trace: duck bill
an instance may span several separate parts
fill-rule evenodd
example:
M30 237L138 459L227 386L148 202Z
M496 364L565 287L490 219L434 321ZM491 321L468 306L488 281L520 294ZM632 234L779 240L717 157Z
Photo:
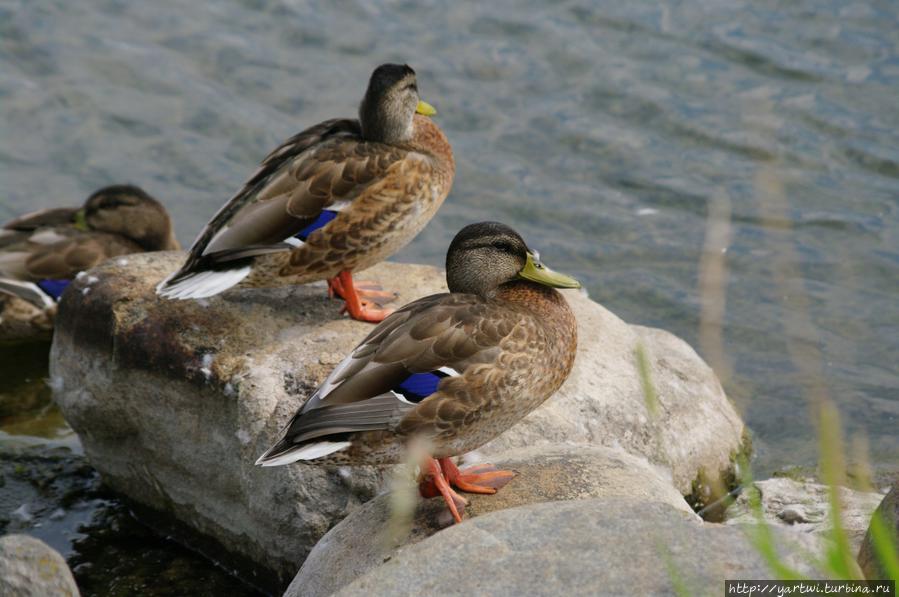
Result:
M433 106L428 103L424 101L420 100L417 105L416 112L429 117L437 114L437 110Z
M90 230L86 220L86 216L85 209L80 209L75 213L74 220L74 226L77 230L85 232Z
M518 274L519 278L539 283L548 286L556 288L580 288L581 284L576 279L561 273L554 271L542 264L536 256L528 251L526 266Z

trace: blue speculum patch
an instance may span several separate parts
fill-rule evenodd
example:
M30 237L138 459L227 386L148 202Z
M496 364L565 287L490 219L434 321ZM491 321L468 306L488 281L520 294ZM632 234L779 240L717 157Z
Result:
M403 395L409 402L419 402L436 391L441 379L448 376L447 374L439 371L424 373L414 373L407 378L396 387L394 391Z
M39 288L55 300L58 300L62 293L68 286L72 280L58 279L48 279L36 282Z
M295 235L295 238L305 241L312 232L323 227L337 216L338 211L328 210L323 210L315 220Z

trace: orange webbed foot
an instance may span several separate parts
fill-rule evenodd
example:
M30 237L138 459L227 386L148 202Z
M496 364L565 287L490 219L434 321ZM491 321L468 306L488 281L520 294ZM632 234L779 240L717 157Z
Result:
M385 309L374 303L367 301L359 301L358 308L354 308L348 300L342 312L348 313L355 320L373 323L379 323L395 311L391 309Z
M514 471L499 469L491 464L480 464L461 470L448 458L440 459L441 467L450 485L464 492L483 494L494 494L517 475Z
M442 496L452 514L455 522L461 522L461 514L467 504L467 500L454 491L452 487L469 493L486 494L494 494L511 480L517 474L513 471L501 470L490 464L481 464L461 470L448 458L442 458L438 460L429 459L419 485L419 493L426 498Z
M366 300L380 304L390 302L394 300L398 297L398 293L390 291L384 290L382 286L373 281L367 280L353 280L353 287L356 294L360 299ZM329 298L340 298L347 301L347 294L339 275L336 277L328 280L328 292Z
M398 293L386 290L379 284L373 281L367 280L354 280L354 286L358 295L362 298L380 304L391 302L398 297Z
M371 282L362 283L357 287L352 278L350 271L344 270L334 278L328 281L329 297L337 296L347 301L344 310L354 319L374 323L379 323L394 311L384 308L373 299L384 297L391 300L395 298L395 294L382 291L379 286Z
M427 472L424 473L419 484L419 490L421 495L426 498L442 496L456 523L462 522L461 514L464 513L464 509L467 504L467 500L457 494L450 486L445 477L437 460L429 458L426 467Z

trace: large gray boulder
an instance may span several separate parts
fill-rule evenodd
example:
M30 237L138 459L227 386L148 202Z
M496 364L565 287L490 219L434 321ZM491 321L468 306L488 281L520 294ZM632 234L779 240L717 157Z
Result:
M468 517L474 518L498 511L536 503L580 500L601 497L629 498L635 502L664 503L680 512L685 520L700 521L665 475L642 458L614 449L598 447L541 446L514 452L491 460L501 468L515 470L519 474L495 495L464 495L469 502L465 510ZM397 495L415 488L394 487L390 494L382 494L351 514L328 532L316 545L286 592L284 597L326 597L404 550L452 524L452 520L442 500L438 498L420 502L409 512ZM641 508L637 507L631 515L638 516Z
M860 567L867 579L885 579L890 577L880 561L874 545L872 536L869 528L862 541L857 560ZM893 545L899 546L899 482L896 482L878 507L876 512L881 516L887 530L892 536Z
M180 264L182 253L153 253L105 264L75 282L60 304L50 363L54 396L70 424L80 434L87 455L109 485L141 505L169 514L190 530L221 548L218 558L232 556L255 571L254 581L267 586L286 586L316 541L331 527L382 488L381 474L366 467L338 470L306 465L261 470L252 463L276 438L283 425L333 367L372 327L340 316L340 302L327 300L324 283L289 288L235 290L201 301L160 301L153 286ZM681 493L691 493L696 478L728 473L743 438L743 425L713 373L688 345L666 332L630 326L578 292L566 292L579 321L579 352L573 373L559 393L521 423L480 451L483 458L535 445L612 446L647 461ZM399 293L396 305L445 289L443 273L432 267L384 263L362 274ZM652 415L645 402L634 355L638 344L644 347L658 401L658 413Z
M810 479L797 480L785 477L777 477L754 482L753 487L758 493L765 521L770 525L789 528L794 531L826 538L832 529L830 514L829 487ZM883 498L883 494L853 490L845 487L838 487L842 507L841 520L854 554L858 552L872 514ZM727 511L726 524L746 524L755 522L755 516L750 508L748 491L744 491Z
M7 597L78 597L79 592L71 572L62 556L48 545L38 539L26 535L14 534L0 537L0 595Z
M724 579L769 579L774 577L759 553L752 547L744 529L695 522L691 516L667 504L620 498L600 498L567 502L548 502L494 512L451 527L400 552L335 593L341 597L381 595L526 595L533 596L582 595L722 595ZM783 560L814 578L817 574L802 554L808 547L798 536L775 530L775 538ZM289 595L307 595L304 587Z

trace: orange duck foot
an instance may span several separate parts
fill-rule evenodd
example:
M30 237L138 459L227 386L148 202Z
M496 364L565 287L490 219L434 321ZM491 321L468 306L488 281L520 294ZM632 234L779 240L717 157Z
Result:
M394 300L398 297L398 293L390 291L384 290L382 286L376 282L371 280L353 280L353 287L357 295L361 298L380 303L386 303ZM329 298L337 297L346 300L344 288L339 276L328 280L328 292Z
M391 300L395 298L395 294L377 290L381 287L367 281L364 286L356 287L350 271L344 270L334 278L328 281L329 291L329 296L338 296L346 301L344 309L354 319L374 323L379 323L394 311L383 308L373 300L363 300L384 297Z
M419 484L419 493L426 498L442 495L456 523L461 522L460 512L464 512L464 507L468 502L454 491L453 487L469 493L492 494L509 482L517 474L513 471L501 470L490 464L482 464L461 470L454 464L450 458L443 458L438 460L428 459L427 470Z
M509 482L517 474L513 471L497 469L493 464L480 464L461 470L454 464L450 458L442 458L439 462L450 485L464 492L483 494L494 494Z

